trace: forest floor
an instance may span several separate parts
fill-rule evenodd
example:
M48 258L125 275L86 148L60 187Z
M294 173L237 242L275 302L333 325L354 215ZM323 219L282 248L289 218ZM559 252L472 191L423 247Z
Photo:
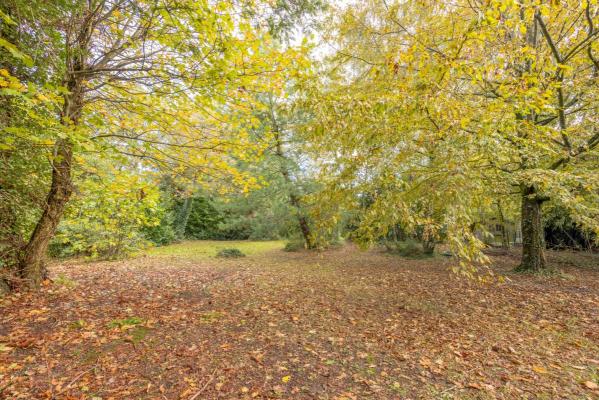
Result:
M319 253L281 251L282 242L242 243L249 257L225 261L212 257L218 248L232 245L213 242L191 242L159 249L130 260L111 262L64 262L51 266L53 282L45 285L40 293L18 293L0 300L0 398L13 399L395 399L598 399L599 391L599 255L566 252L548 253L549 261L564 272L555 277L532 277L509 273L518 261L517 252L494 256L495 270L506 275L506 282L482 285L449 274L450 259L411 260L374 251L362 252L350 246Z

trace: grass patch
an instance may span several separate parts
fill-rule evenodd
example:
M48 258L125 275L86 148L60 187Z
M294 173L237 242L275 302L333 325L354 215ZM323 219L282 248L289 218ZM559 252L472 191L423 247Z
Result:
M199 316L199 319L201 323L211 323L216 321L220 319L224 314L220 312L216 311L210 311L205 313L204 313Z
M421 244L414 240L410 239L409 240L397 242L393 241L386 241L384 244L387 251L392 254L396 254L403 257L415 259L431 258L434 257L434 254L429 254L425 253L423 248Z
M127 329L143 323L144 322L141 318L135 317L127 317L129 318L113 320L108 324L109 328L114 328Z
M137 344L144 340L150 331L150 329L146 327L142 326L137 326L131 330L129 336L128 335L128 340L134 344Z
M513 272L517 274L537 276L544 277L554 277L559 276L563 273L560 270L552 266L548 265L543 269L539 270L533 270L525 268L521 265L519 265L513 269Z
M80 320L75 321L70 324L69 325L70 328L75 330L79 330L84 329L87 325L87 324L84 320L80 319Z
M218 252L225 249L234 247L248 256L256 255L270 251L284 248L284 241L187 241L167 246L153 248L148 250L147 254L153 256L172 256L193 259L208 259L217 256Z

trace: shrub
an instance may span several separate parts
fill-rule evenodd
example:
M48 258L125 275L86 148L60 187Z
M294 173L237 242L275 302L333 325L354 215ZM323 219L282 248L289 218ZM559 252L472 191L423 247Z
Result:
M158 246L162 246L170 244L178 240L177 239L174 224L175 216L173 210L169 209L166 201L160 202L158 208L158 214L160 217L159 224L145 225L140 229L145 239Z
M284 248L284 251L291 252L296 252L301 250L305 248L305 244L303 240L299 239L295 239L287 242Z
M386 247L388 252L399 255L403 257L412 258L421 258L431 256L430 254L425 253L421 244L416 241L412 239L407 239L409 240L398 242L392 241L388 241L384 243L385 247Z
M245 257L245 254L238 249L234 248L227 248L221 250L217 253L216 257L221 258L238 258Z

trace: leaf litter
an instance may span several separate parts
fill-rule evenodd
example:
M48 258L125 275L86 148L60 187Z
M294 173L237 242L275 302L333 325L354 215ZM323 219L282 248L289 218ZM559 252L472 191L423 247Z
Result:
M34 293L17 293L0 301L0 398L15 399L404 399L454 398L458 399L599 398L599 376L599 257L585 259L590 268L563 263L568 279L509 274L518 259L512 254L494 256L495 269L509 278L505 283L483 285L457 278L448 272L449 259L410 260L373 251L363 252L348 246L320 253L269 251L239 260L195 259L151 256L116 262L81 263L70 262L51 266L51 273L62 278ZM549 259L563 260L565 255L549 253Z

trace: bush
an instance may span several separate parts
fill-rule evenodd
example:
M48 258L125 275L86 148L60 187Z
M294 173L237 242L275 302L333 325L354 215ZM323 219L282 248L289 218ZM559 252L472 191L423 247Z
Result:
M303 240L299 239L294 239L296 240L291 240L287 242L284 248L284 251L291 252L296 252L301 250L305 248L305 244Z
M238 249L234 248L227 248L221 250L217 253L216 257L221 258L238 258L245 257L245 254Z
M421 258L426 257L431 255L425 253L421 244L416 241L412 239L407 239L409 240L399 242L391 241L386 241L384 244L388 252L399 255L403 257L412 258Z

